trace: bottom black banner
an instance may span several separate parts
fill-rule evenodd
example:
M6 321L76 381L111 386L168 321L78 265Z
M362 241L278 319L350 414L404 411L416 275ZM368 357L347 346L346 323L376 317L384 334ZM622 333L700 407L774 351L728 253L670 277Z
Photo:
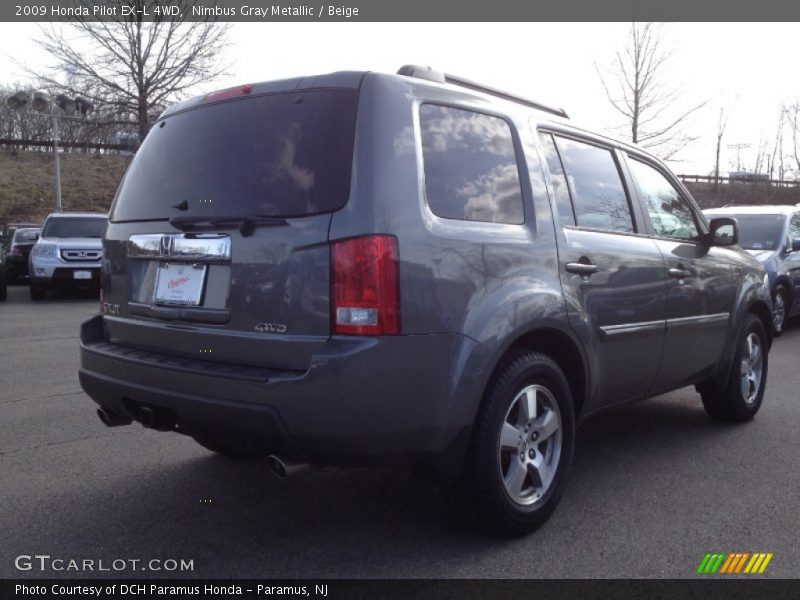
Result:
M228 598L232 600L260 598L313 598L317 600L338 599L418 599L422 600L475 599L487 600L496 598L535 599L605 600L626 599L679 599L686 598L706 600L766 599L799 598L800 586L796 580L732 579L709 580L393 580L120 580L106 579L86 580L52 579L30 580L0 580L0 596L1 600L35 598L75 599L79 598L159 600L190 598Z

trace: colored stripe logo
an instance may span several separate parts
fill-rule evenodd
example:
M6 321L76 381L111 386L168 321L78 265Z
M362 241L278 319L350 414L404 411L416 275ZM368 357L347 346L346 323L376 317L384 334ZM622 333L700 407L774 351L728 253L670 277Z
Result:
M739 552L735 553L706 553L698 567L696 572L699 574L760 574L764 573L773 556L773 553L756 553Z

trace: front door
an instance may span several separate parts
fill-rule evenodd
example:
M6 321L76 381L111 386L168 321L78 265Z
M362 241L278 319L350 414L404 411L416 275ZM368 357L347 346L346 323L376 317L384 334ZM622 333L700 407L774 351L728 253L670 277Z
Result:
M734 300L734 287L735 251L728 248L710 246L704 242L700 218L692 204L661 168L631 155L628 165L647 211L656 243L664 258L667 269L666 331L663 354L654 393L694 382L713 372L723 352Z

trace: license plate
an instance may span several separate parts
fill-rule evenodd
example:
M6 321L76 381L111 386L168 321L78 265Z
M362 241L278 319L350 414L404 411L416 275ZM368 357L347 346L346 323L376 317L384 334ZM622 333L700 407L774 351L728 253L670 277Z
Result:
M92 279L92 275L91 271L74 271L73 274L73 278L76 280L90 280Z
M197 306L201 303L203 287L207 269L207 265L195 265L180 263L162 263L157 270L157 274L154 297L154 304L189 306Z

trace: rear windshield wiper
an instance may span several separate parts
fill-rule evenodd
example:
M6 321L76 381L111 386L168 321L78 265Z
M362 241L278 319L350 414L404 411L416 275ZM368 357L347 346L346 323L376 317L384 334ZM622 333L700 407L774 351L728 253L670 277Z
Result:
M169 219L169 223L174 227L183 231L187 231L212 228L224 228L237 227L244 238L250 236L257 226L279 226L288 224L287 220L279 217L257 216L176 216Z

